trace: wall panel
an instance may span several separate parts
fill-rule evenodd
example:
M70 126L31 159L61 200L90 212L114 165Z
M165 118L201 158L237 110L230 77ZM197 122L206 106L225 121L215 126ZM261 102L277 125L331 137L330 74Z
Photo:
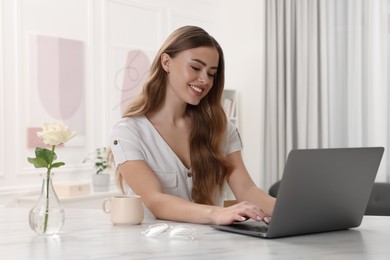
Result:
M17 130L19 138L18 151L19 156L17 163L20 168L18 172L20 180L28 179L42 172L41 168L37 169L27 162L26 157L34 155L34 146L28 146L28 141L37 135L31 129L40 128L44 122L62 121L78 132L77 136L65 144L63 148L57 148L58 160L66 162L65 166L56 170L56 180L82 179L86 167L82 163L82 159L87 153L87 147L86 102L86 90L90 83L92 71L88 69L90 55L88 55L90 46L91 14L91 6L90 1L35 0L37 1L18 0L19 26L18 34L19 44L18 50L19 62L16 70L19 75L19 88L21 93L18 104L18 122ZM38 66L38 61L45 60L45 66ZM49 51L49 47L55 47L54 50ZM37 80L37 76L45 80ZM42 50L37 54L38 49Z
M4 128L5 130L4 121L4 106L0 105L0 157L0 178L3 178L5 170L4 161L5 154L4 135ZM4 82L4 78L3 65L4 59L0 59L0 104L5 104L4 103L4 88L5 90ZM3 23L4 25L3 18L3 12L2 3L0 0L0 53L0 57L4 57L3 54Z
M108 1L107 14L107 45L109 65L107 71L109 71L108 81L106 85L110 96L110 101L108 109L110 112L110 126L121 117L123 110L140 92L144 81L148 73L150 65L159 46L162 38L163 13L163 9L159 2L146 4L134 1L128 1L113 0Z

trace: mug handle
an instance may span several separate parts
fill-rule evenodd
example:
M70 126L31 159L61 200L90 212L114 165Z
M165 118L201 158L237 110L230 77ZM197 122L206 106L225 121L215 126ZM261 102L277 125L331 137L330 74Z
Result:
M107 202L110 202L109 204L111 204L111 199L112 198L108 198L104 200L102 206L102 210L107 214L111 213L111 208L109 208L111 207L107 208Z

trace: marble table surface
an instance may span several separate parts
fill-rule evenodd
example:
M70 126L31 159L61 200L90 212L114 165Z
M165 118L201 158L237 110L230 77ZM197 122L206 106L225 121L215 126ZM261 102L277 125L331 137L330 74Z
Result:
M218 231L206 225L190 225L198 230L198 236L195 240L173 239L167 237L149 238L142 236L141 232L150 225L157 222L163 222L173 226L181 224L172 222L147 219L140 225L132 226L116 226L111 223L108 215L97 209L66 209L66 215L65 224L60 234L53 236L38 236L30 228L28 222L28 208L0 208L0 259L96 259L225 259L344 259L390 259L390 217L365 216L360 227L348 230L275 239L263 239Z

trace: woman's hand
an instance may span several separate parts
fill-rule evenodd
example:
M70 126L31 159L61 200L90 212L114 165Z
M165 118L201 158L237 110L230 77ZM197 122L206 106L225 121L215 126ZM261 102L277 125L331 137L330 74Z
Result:
M264 221L265 223L269 223L270 217L266 215L264 211L255 205L248 202L244 201L229 207L221 208L217 208L213 211L212 216L213 222L218 225L227 225L237 221L244 221L250 218L257 221Z

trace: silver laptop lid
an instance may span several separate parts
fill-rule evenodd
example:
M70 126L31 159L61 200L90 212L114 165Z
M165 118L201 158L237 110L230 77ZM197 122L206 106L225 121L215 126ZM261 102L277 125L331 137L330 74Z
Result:
M311 149L301 150L292 150L287 159L281 184L278 191L277 199L267 237L277 237L337 230L360 226L384 150L384 147L370 147L368 148Z

